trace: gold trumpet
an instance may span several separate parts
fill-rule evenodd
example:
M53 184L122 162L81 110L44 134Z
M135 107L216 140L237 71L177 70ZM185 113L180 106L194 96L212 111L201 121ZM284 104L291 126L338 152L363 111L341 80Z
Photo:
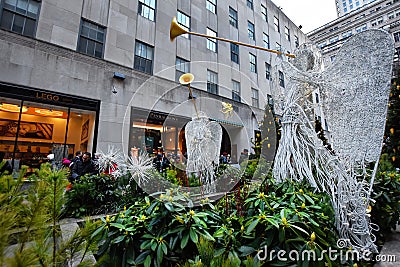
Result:
M170 28L170 37L171 43L178 36L184 34L189 34L218 40L244 46L261 50L273 53L280 55L282 54L289 57L294 58L296 58L294 54L285 53L275 50L269 49L262 47L245 43L240 42L227 39L224 38L211 36L204 34L193 32L188 31L179 25L175 16L172 20Z

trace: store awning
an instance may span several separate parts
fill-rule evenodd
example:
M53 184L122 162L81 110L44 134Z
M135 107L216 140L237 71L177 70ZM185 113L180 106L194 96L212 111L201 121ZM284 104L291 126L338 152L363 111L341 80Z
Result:
M232 121L225 120L213 118L210 118L211 121L213 121L224 124L229 125L236 127L243 127L245 126L241 123L236 122Z

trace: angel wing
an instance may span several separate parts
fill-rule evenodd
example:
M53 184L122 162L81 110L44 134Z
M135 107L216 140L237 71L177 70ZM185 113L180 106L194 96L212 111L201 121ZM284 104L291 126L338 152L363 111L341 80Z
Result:
M378 160L380 155L386 117L394 49L394 44L390 35L386 31L374 29L365 31L354 36L345 43L338 52L334 62L329 68L322 72L319 80L324 81L320 88L324 103L324 112L327 118L328 126L332 136L332 144L337 155L347 163L362 162L374 162Z

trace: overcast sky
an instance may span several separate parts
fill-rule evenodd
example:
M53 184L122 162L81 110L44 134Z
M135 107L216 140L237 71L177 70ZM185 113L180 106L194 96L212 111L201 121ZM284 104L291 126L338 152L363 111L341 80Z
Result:
M335 0L272 0L277 6L282 8L282 10L288 17L296 26L302 25L302 30L305 34L337 18L336 8L335 4Z

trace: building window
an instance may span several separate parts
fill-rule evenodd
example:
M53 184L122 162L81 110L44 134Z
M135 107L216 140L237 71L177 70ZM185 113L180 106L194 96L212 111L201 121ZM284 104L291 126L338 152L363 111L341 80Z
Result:
M356 28L356 31L357 33L367 30L367 25L365 24L361 26Z
M290 32L289 28L285 27L285 36L286 40L290 41Z
M350 29L350 31L343 33L342 36L343 39L348 37L352 36L352 32Z
M241 102L240 83L234 80L232 80L232 100L236 101Z
M269 63L265 62L265 68L266 78L267 80L271 80L271 65Z
M400 42L400 32L397 32L393 34L393 35L395 42Z
M101 26L92 23L84 20L82 20L80 34L78 43L78 47L77 51L85 54L99 58L103 58L103 50L105 34L105 28Z
M329 41L330 43L334 43L338 41L339 41L339 36L338 36L331 38Z
M251 72L256 73L257 73L257 65L256 56L254 54L250 53L249 54L250 70Z
M247 6L251 9L253 10L253 0L247 0Z
M259 105L259 91L257 89L253 88L251 88L252 94L252 106L257 107L258 109Z
M263 33L263 42L264 48L270 49L270 45L269 36L265 33Z
M315 93L315 100L318 105L319 102L319 94L317 93Z
M276 50L278 51L282 51L282 48L281 43L280 45L277 41L276 43Z
M186 60L178 57L176 59L176 73L175 77L177 82L179 82L179 80L180 76L186 73L189 73L190 71L190 65L189 61Z
M153 47L139 41L136 41L135 49L134 68L135 69L142 72L150 74L152 74L153 53Z
M237 11L235 10L231 7L229 7L229 21L230 25L231 25L236 28L238 27L238 18Z
M216 0L206 0L206 8L211 12L215 14L216 12Z
M34 37L36 30L38 15L40 7L40 3L38 1L30 0L5 0L3 6L1 18L1 28L27 36Z
M255 40L255 37L254 32L255 32L254 28L254 24L249 21L248 22L248 35L251 40Z
M395 14L396 13L392 12L388 14L388 19L392 19L395 18Z
M217 39L207 38L207 49L208 49L214 52L217 52ZM208 36L216 37L217 35L218 34L214 31L208 28L207 28L206 32Z
M215 72L208 70L207 71L207 91L210 93L219 95L218 94L218 74Z
M182 26L182 27L188 31L190 31L190 17L183 13L179 11L177 13L177 20L178 24ZM184 36L182 37L189 39L189 35L188 34L184 34L180 36Z
M278 71L279 77L279 85L284 88L285 87L284 76L283 72L282 71Z
M152 21L156 20L155 19L155 12L156 0L139 0L138 11L139 14L144 17Z
M274 28L276 32L280 32L279 25L279 19L278 18L274 16Z
M267 12L267 8L263 5L261 5L261 10L262 16L264 21L268 22Z
M232 43L230 44L231 54L231 61L235 62L235 63L239 64L239 45Z
M299 40L298 36L294 35L295 42L294 40L295 44L295 47L298 48L299 46Z

